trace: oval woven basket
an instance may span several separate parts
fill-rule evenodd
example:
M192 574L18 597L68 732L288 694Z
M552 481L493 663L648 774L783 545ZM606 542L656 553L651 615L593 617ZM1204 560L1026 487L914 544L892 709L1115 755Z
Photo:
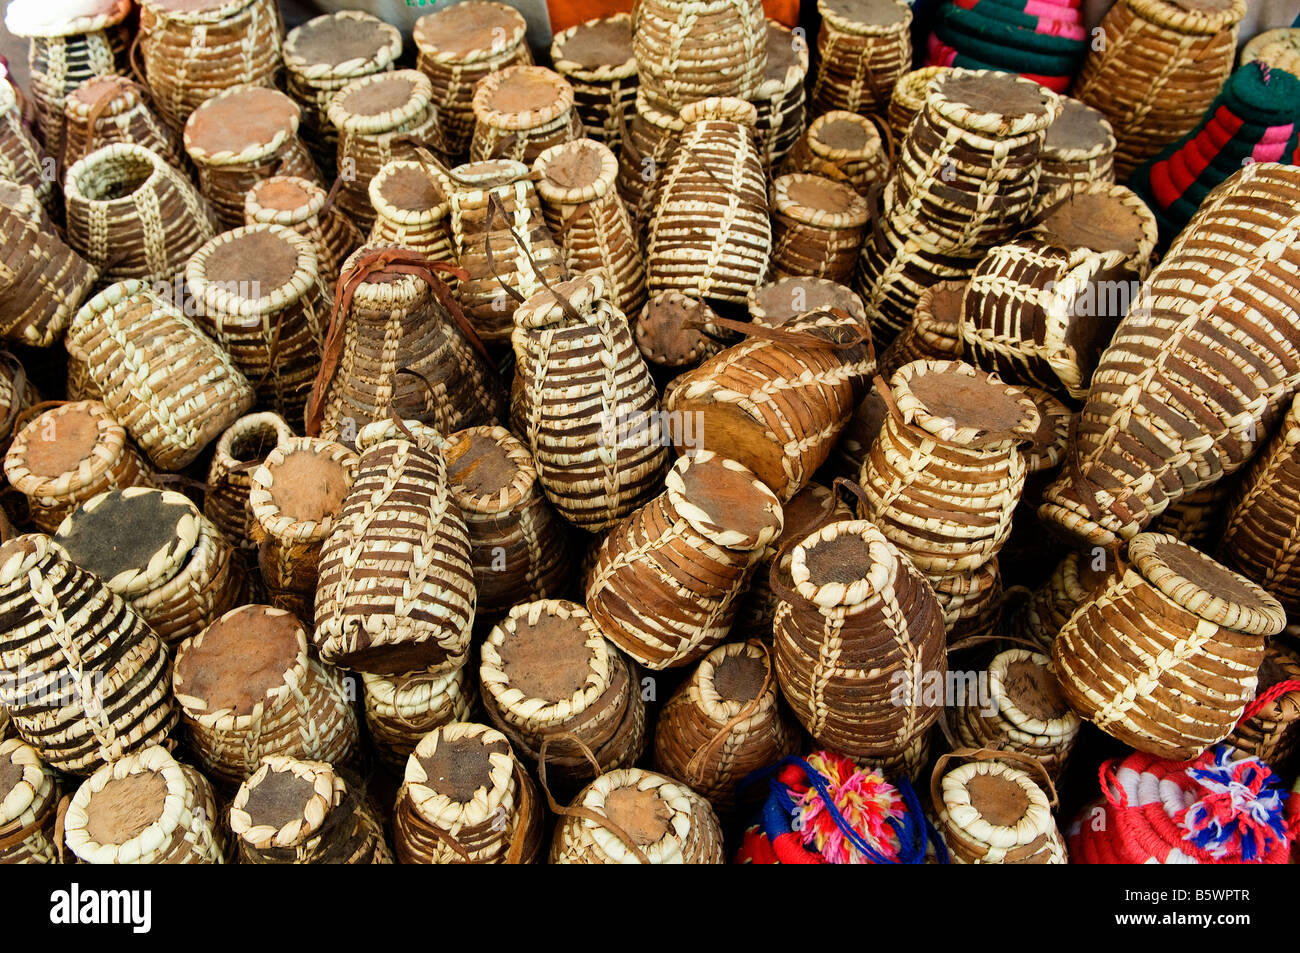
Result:
M60 863L55 834L60 792L57 776L41 759L36 749L16 738L0 739L0 864L51 864Z
M909 69L912 59L911 31L912 15L910 7L901 0L818 0L817 8L822 17L818 40L819 64L811 91L812 106L818 114L836 109L865 114L883 112L889 102L895 83Z
M647 0L636 7L633 18L633 48L640 86L651 106L675 113L691 102L715 96L731 96L750 100L763 82L766 66L767 31L761 0Z
M1008 762L1003 751L960 749L939 759L932 776L931 792L937 827L947 846L951 862L963 864L1064 864L1068 862L1064 841L1052 813L1058 802L1046 773L1034 775ZM954 768L944 770L952 758L972 759ZM1027 764L1043 770L1034 759L1023 756ZM1046 780L1051 798L1039 785L1038 780Z
M636 61L633 52L632 16L626 12L593 19L567 28L553 37L550 49L553 68L568 81L574 92L575 109L583 125L585 137L601 142L617 153L622 142L626 125L632 118L639 86Z
M327 191L317 183L304 178L289 176L273 176L260 180L251 187L244 197L244 225L271 224L287 227L309 240L317 254L318 275L328 290L333 290L346 259L365 240L360 231L337 205L329 200Z
M183 174L187 174L180 133L161 120L151 107L147 89L125 76L110 74L87 79L68 93L63 109L64 136L61 163L65 169L102 146L116 142L130 142L150 149Z
M448 723L469 721L477 699L474 678L467 665L442 675L433 676L423 673L387 677L363 672L365 716L368 732L376 754L385 765L398 772L403 770L411 754L424 736Z
M794 147L788 161L791 171L819 175L847 184L865 197L875 184L883 182L889 174L891 162L890 145L883 137L877 120L843 110L831 110L817 116Z
M246 551L255 550L251 516L248 506L253 474L276 448L286 446L294 437L293 431L284 419L275 413L263 412L244 416L235 421L218 439L208 471L203 510L231 544Z
M530 65L516 65L490 74L476 85L472 103L475 116L475 125L469 152L471 161L505 158L531 164L540 154L553 146L579 138L583 135L582 122L574 108L574 90L563 77L548 68Z
M850 282L868 223L869 209L867 201L849 186L821 176L796 173L775 178L771 192L772 226L772 273L774 277L803 276L825 278L839 283Z

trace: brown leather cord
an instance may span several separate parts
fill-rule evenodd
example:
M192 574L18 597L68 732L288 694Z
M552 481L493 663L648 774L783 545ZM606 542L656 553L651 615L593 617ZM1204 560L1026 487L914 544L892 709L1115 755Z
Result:
M733 716L725 722L711 738L695 752L685 767L684 772L689 780L688 784L693 788L703 784L704 779L701 772L706 761L714 756L716 748L728 738L735 727L758 711L773 684L775 675L773 662L769 648L759 639L749 639L745 644L757 647L763 655L765 669L763 681L757 694L749 701Z
M57 823L61 818L59 810L63 799L51 798L39 815L26 825L16 826L16 821L0 829L0 852L19 845L32 835L43 829L51 817L55 817ZM59 834L56 830L55 837Z
M174 485L193 490L206 495L215 489L214 485L193 478L181 473L174 473L162 472L150 474L150 482L158 486Z
M488 225L489 231L495 215L500 215L508 232L523 253L536 278L546 291L550 293L568 319L576 323L583 323L584 319L566 296L560 294L549 282L536 262L528 246L509 224L504 208L498 195L492 193L489 197L489 212ZM525 300L520 296L521 303ZM490 256L490 243L488 247Z
M1047 654L1040 645L1028 639L1022 637L1003 634L992 633L981 635L971 636L949 644L947 650L950 653L962 651L985 644L997 642L1008 642L1030 650L1038 654Z
M137 29L132 39L128 52L128 64L138 83L147 87L148 85L146 68L142 58L141 44L145 31Z
M862 508L862 512L869 512L870 506L866 493L859 483L844 477L838 477L833 481L832 488L837 495L842 489L848 491L858 502Z
M474 863L469 851L449 833L428 823L415 809L405 785L403 785L402 797L408 806L406 810L402 810L403 805L400 799L398 805L398 810L403 824L408 824L422 834L430 836L447 847L460 857L466 863ZM402 851L404 862L408 855L406 851Z
M685 319L682 323L682 327L707 333L711 327L721 328L742 335L794 347L813 350L843 350L868 341L869 337L864 330L855 327L856 339L847 343L835 341L803 330L769 326L753 322L743 322L715 315L706 320L694 317ZM820 313L830 313L849 317L846 313L831 309Z
M634 855L641 864L650 864L649 859L625 830L606 816L579 804L564 807L556 801L549 788L546 776L546 752L552 740L573 740L595 769L597 778L604 773L591 750L582 739L572 732L566 731L550 735L543 739L538 756L539 781L551 811L560 817L572 817L588 820L610 832Z
M888 250L882 223L883 210L882 197L886 185L886 181L875 181L869 187L865 196L871 225L873 246L879 255L885 256Z
M872 114L862 116L876 127L882 138L882 142L885 146L887 159L891 170L895 162L897 154L897 145L892 128L882 117Z
M504 863L508 865L517 865L523 863L523 852L527 847L534 823L540 824L541 820L537 810L537 796L530 780L517 761L515 767L516 788L519 795L519 801L514 832L510 840Z
M1028 755L1016 751L983 747L979 748L960 747L938 757L931 775L931 789L932 803L936 814L944 809L940 784L944 775L943 768L953 759L993 761L1007 759L1023 763L1041 776L1046 785L1043 789L1049 798L1049 807L1054 811L1059 805L1059 800L1055 786L1047 769L1040 761Z
M552 232L552 236L556 244L562 246L563 239L579 219L591 209L593 202L584 202L574 208L572 212L562 220L559 229Z
M71 794L62 796L58 804L55 825L53 834L55 850L60 864L67 864L65 838L65 829L66 813L71 801Z

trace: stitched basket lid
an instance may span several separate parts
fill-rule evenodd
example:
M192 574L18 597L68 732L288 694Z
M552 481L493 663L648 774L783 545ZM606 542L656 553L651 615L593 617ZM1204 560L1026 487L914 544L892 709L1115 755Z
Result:
M482 426L451 433L442 449L447 465L448 487L455 502L462 511L488 514L509 512L527 497L536 484L537 470L532 457L525 446L506 429L499 426Z
M405 785L415 809L430 823L443 827L458 823L465 826L475 826L489 821L510 795L516 764L507 737L495 729L481 724L458 722L437 728L422 738L408 759L404 775Z
M861 228L869 219L869 209L866 199L848 186L821 176L801 173L796 173L778 177L772 187L772 206L775 211L811 226L830 229Z
M31 38L52 38L99 31L122 22L132 10L131 0L64 0L60 3L50 3L43 0L12 0L5 12L5 28L15 36Z
M825 278L790 276L752 289L747 296L747 304L751 318L756 323L772 327L779 327L808 312L835 309L841 310L860 323L866 324L866 312L860 297L848 287Z
M951 823L962 832L981 844L1004 850L1027 846L1056 830L1047 796L1027 773L997 761L977 761L960 765L945 774L941 782L943 808Z
M103 404L96 401L77 401L53 408L32 419L16 436L4 460L5 473L11 484L30 497L50 496L63 497L75 486L87 485L117 462L126 446L126 431L111 416Z
M1068 196L1061 193L1053 194L1045 199L1042 207L1051 210L1032 230L1032 236L1067 249L1087 248L1097 252L1118 251L1139 266L1144 266L1155 247L1158 230L1155 216L1138 195L1127 187L1105 183L1094 183L1081 188L1067 186Z
M190 713L228 711L237 716L250 716L264 704L269 696L283 694L291 680L296 684L293 673L305 664L308 650L307 635L301 623L289 612L262 605L245 605L229 611L178 648L173 673L173 682L177 699Z
M841 110L832 110L814 119L808 128L807 139L814 153L824 158L835 160L865 159L877 155L884 145L877 127L869 120L857 114Z
M666 477L667 496L674 510L705 538L718 545L741 550L751 550L765 546L779 535L783 524L781 504L775 494L742 464L704 449L679 456Z
M343 445L317 438L295 437L272 450L263 463L252 474L249 496L250 513L267 532L278 539L324 539L330 532L354 480L359 457Z
M260 1L258 0L139 0L141 7L162 23L174 22L183 25L214 24L233 17Z
M318 257L315 248L305 237L281 225L256 224L223 232L200 248L191 259L186 269L186 282L191 292L201 300L210 320L214 319L218 332L234 317L254 318L280 311L299 300L318 280ZM244 326L261 324L255 320L243 322Z
M875 525L867 520L845 520L829 524L816 530L795 546L791 553L790 572L797 594L821 608L850 607L864 603L892 587L899 570L899 554Z
M35 748L17 738L9 738L0 743L0 830L16 821L31 809L41 809L41 802L49 799L54 791L53 774L44 764Z
M331 810L337 806L343 792L344 783L329 764L275 756L265 758L260 768L240 786L230 809L231 831L253 848L292 847L303 843L320 830Z
M698 689L699 708L713 721L724 724L736 716L760 696L766 682L769 694L775 690L775 682L771 680L771 659L762 646L755 642L734 642L718 646L703 659L692 677ZM753 708L754 714L762 718L761 708Z
M721 346L707 335L706 329L712 327L717 314L702 300L674 291L665 291L654 295L647 301L633 327L637 347L648 362L667 367L690 367L717 351Z
M443 219L449 211L448 184L437 174L419 162L411 160L395 160L384 165L371 180L369 186L370 200L377 213L387 220L405 225L430 225Z
M185 124L183 139L187 153L199 164L216 166L243 163L274 154L298 132L301 111L291 98L277 90L259 86L238 86L224 91L198 106L190 115Z
M890 384L903 420L946 442L969 446L991 445L995 443L1032 440L1040 424L1037 407L1023 392L1000 381L996 376L955 361L917 361L905 365L896 372Z
M524 40L527 24L522 15L512 7L486 0L467 0L452 7L421 16L414 26L413 37L422 57L440 65L467 65L500 58L517 48Z
M796 39L792 31L775 21L768 18L766 40L766 64L763 79L750 100L756 102L773 99L796 90L805 79L809 65L808 43Z
M1060 111L1059 97L1038 84L1011 73L955 69L931 79L926 106L960 128L983 135L1004 139L1047 129Z
M283 55L286 68L310 80L326 80L365 75L389 68L402 52L402 33L395 27L370 14L354 10L344 10L313 18L290 31L285 39Z
M133 487L101 493L83 504L64 520L53 537L73 562L103 579L114 592L127 597L145 592L175 575L188 559L198 540L203 520L201 514L185 496L173 491L163 491L145 487Z
M697 817L697 811L709 809L705 803L686 788L662 775L637 768L623 768L606 773L593 781L578 796L575 803L605 817L620 828L652 863L701 862L700 858L686 854L699 838L695 827L713 820ZM579 818L576 825L603 856L616 863L632 862L634 856L614 833L592 820Z
M355 80L334 94L327 108L328 120L342 132L360 135L374 135L397 129L425 114L432 102L433 90L428 78L417 70L398 70L366 76Z
M817 7L823 18L838 31L870 36L898 31L910 24L912 17L911 8L899 0L818 0Z
M1027 473L1031 474L1054 468L1063 461L1069 445L1071 424L1075 413L1052 394L1040 388L1025 387L1021 390L1033 401L1039 412L1040 424L1030 444L1023 449Z
M1043 156L1061 161L1080 162L1114 150L1116 143L1112 126L1100 111L1076 99L1069 97L1061 97L1062 108L1059 116L1048 126L1043 145Z
M561 75L545 67L529 65L516 65L490 74L477 84L473 98L473 109L479 122L496 129L533 129L555 121L571 110L574 104L574 89Z
M554 38L551 48L552 62L561 74L592 82L604 82L636 76L636 64L632 42L632 20L630 14L622 13L609 17L593 19L566 29Z
M296 176L273 176L257 181L245 195L245 217L255 223L293 225L320 214L327 198L327 192L313 181Z
M613 152L603 144L587 138L550 147L535 159L534 170L540 177L537 182L537 189L542 198L551 203L571 205L595 201L607 195L614 186L618 171L618 162Z

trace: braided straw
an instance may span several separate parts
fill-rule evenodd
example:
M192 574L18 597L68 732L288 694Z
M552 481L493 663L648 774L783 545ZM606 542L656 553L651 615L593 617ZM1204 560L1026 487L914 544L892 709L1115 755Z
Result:
M954 864L1067 864L1065 844L1051 812L1056 803L1053 789L1051 802L1032 774L1008 761L1012 753L983 749L961 749L941 758L935 767L931 786L938 827ZM973 759L947 771L945 767L952 758ZM1015 755L1040 771L1042 765L1026 755ZM1043 775L1050 789L1051 780Z
M593 19L570 27L554 36L550 49L553 68L573 87L576 112L582 122L586 136L604 144L617 153L622 142L624 126L634 115L638 82L636 62L632 52L632 19L629 13L619 13L608 17Z
M244 196L244 225L273 224L289 228L308 239L316 251L319 277L328 289L333 290L346 259L364 240L360 231L330 198L325 189L310 180L291 176L272 176L256 182Z
M516 65L490 74L476 85L472 102L476 121L469 153L471 161L505 158L530 164L543 152L553 146L572 141L582 136L582 123L574 108L574 91L564 78L550 69L531 65Z
M150 106L148 90L125 76L110 74L91 77L69 92L64 104L63 118L64 132L62 164L65 168L104 145L116 142L130 142L150 149L179 171L188 175L184 162L181 138L177 131L162 122Z
M1293 26L1263 31L1255 36L1244 45L1240 54L1239 65L1244 65L1251 62L1262 62L1272 68L1283 70L1294 75L1300 75L1300 28Z
M804 276L825 278L841 284L851 279L869 218L868 202L848 185L818 176L797 173L778 177L772 185L772 272L775 277Z
M54 835L54 829L60 792L55 774L40 758L36 750L19 739L0 740L0 774L5 778L0 790L0 864L53 864L59 862Z
M962 358L964 349L961 331L962 301L969 282L961 280L940 282L925 289L920 296L913 319L899 334L880 357L878 371L888 381L903 365L916 361L955 361Z
M890 165L889 145L881 135L881 129L876 120L841 110L832 110L815 118L790 155L789 166L792 171L822 176L847 184L861 195L868 196L876 183L883 182L888 174Z
M1287 765L1291 763L1300 734L1300 655L1291 644L1272 639L1266 646L1264 660L1260 668L1258 692L1226 742L1244 754L1255 757L1271 765Z
M902 0L875 0L861 5L842 0L818 0L817 8L823 20L818 38L819 64L811 92L813 108L818 114L837 109L865 114L882 112L888 103L896 82L910 67L912 58L911 37L912 11Z
M971 639L986 637L999 628L1002 616L1003 585L997 556L977 568L964 572L928 574L927 578L943 611L948 642L952 645Z
M640 87L652 107L675 113L690 102L718 96L748 99L754 97L765 78L767 55L766 25L761 0L647 0L637 6L633 19L633 48Z
M46 211L52 215L59 215L56 169L52 158L47 158L40 149L24 121L22 108L18 101L16 88L11 82L0 82L0 176L22 186L30 187Z
M431 731L449 723L469 721L476 701L476 692L471 672L465 666L440 676L433 676L423 673L390 677L368 673L362 675L365 691L365 717L370 738L379 757L390 768L401 772L420 740Z
M274 449L284 446L294 438L294 433L285 420L275 413L264 412L247 415L236 420L218 439L208 472L203 511L232 545L247 550L255 548L251 535L248 501L254 472Z

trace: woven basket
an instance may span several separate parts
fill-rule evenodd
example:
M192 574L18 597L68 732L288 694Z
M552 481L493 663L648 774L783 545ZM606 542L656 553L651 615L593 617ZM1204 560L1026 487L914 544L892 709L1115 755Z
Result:
M860 325L865 325L866 314L859 296L846 286L827 279L802 276L781 278L751 290L747 297L748 312L754 323L771 327L779 327L811 311L823 311L835 309L845 312Z
M43 155L25 122L13 83L0 81L0 176L22 186L30 187L48 213L58 217L60 212L57 171L54 159Z
M1155 216L1139 196L1127 187L1098 181L1060 187L1046 196L1040 191L1041 202L1037 220L1024 237L1031 237L1069 251L1084 248L1099 253L1118 252L1123 255L1124 279L1135 283L1145 278L1151 267L1158 238L1158 228ZM1121 292L1126 300L1134 296L1117 285L1100 287L1098 294L1106 298Z
M532 298L515 313L514 353L520 390L515 425L533 455L542 489L563 518L592 533L609 528L656 494L669 457L655 385L627 327L626 318L603 299L603 282L598 275L588 275L553 286L562 301L547 291Z
M1114 158L1115 176L1123 182L1138 164L1194 128L1231 72L1237 46L1238 24L1246 12L1246 0L1233 0L1229 3L1200 0L1122 0L1109 10L1100 27L1102 34L1091 45L1071 91L1073 96L1102 113L1112 126L1117 140Z
M466 315L484 341L495 344L511 337L513 315L520 302L543 290L544 283L553 283L567 276L562 254L545 223L537 193L525 164L511 160L493 160L459 166L451 172L451 224L459 264L468 274L458 285L458 296Z
M252 473L248 496L249 537L258 548L258 565L273 606L288 610L301 619L314 619L314 602L318 586L318 573L321 548L333 529L356 475L358 456L346 447L333 442L307 437L295 437L274 448Z
M132 143L118 142L99 148L70 166L65 177L68 243L98 270L101 283L133 278L167 284L182 273L190 256L216 233L211 209L186 178L149 149Z
M144 71L154 104L163 119L178 130L183 127L190 113L206 100L239 83L272 87L281 62L283 26L277 4L272 0L205 0L201 4L186 0L141 0L138 42Z
M1048 579L1007 617L1006 634L1026 640L1040 647L1043 652L1049 652L1057 634L1075 612L1106 580L1110 568L1114 566L1107 553L1102 550L1091 555L1074 551L1067 554L1057 565Z
M0 696L16 734L34 747L51 767L68 773L85 774L128 753L163 740L177 721L170 690L170 661L165 646L136 611L95 576L71 563L48 536L19 536L0 547L0 610L21 621L0 635L0 664L19 679L8 682Z
M788 574L794 585L785 586L778 563L773 565L769 582L781 601L774 616L775 667L782 693L798 720L817 742L856 759L889 766L919 759L907 757L911 748L925 762L925 735L943 711L922 692L926 673L947 673L943 615L928 583L874 525L863 519L828 523L793 546Z
M650 105L643 91L638 91L635 100L635 108L629 119L619 151L619 171L616 184L639 235L643 235L656 208L661 178L684 127L684 123L676 112L664 112Z
M202 103L188 117L183 132L184 147L197 172L200 190L211 205L223 230L243 225L246 193L258 182L272 175L289 175L316 181L320 175L307 149L298 136L300 110L293 100L280 91L259 86L244 85L228 88Z
M399 160L384 165L370 181L369 195L376 217L367 240L369 244L397 245L420 253L432 261L455 263L456 254L450 221L449 184L419 161ZM446 280L453 289L455 278L449 275Z
M60 863L56 846L55 829L60 794L57 776L41 759L36 750L18 739L0 740L0 864L51 864Z
M225 847L217 817L215 796L209 782L196 769L178 762L162 747L154 745L104 765L79 786L69 805L64 820L64 843L80 862L87 864L223 864Z
M581 137L583 133L582 121L574 109L574 91L563 77L548 68L530 65L516 65L490 74L476 85L472 102L475 118L475 125L469 151L470 160L511 159L529 164L549 148Z
M5 458L4 469L9 483L27 498L31 522L43 532L53 533L67 515L84 502L105 491L150 484L150 470L128 441L126 431L114 421L102 404L93 401L67 402L37 415L18 432Z
M1264 638L1282 631L1286 619L1280 604L1263 590L1172 537L1145 532L1130 540L1127 566L1075 612L1054 641L1052 655L1065 698L1079 714L1136 749L1181 760L1192 758L1230 733L1254 693L1257 672L1264 657Z
M390 675L421 671L439 675L465 664L475 612L475 592L466 527L449 495L441 436L419 422L389 420L367 425L358 437L358 472L333 528L320 553L313 639L324 661L356 670Z
M1048 196L1065 187L1072 191L1084 187L1094 187L1113 182L1115 178L1114 159L1116 140L1111 125L1100 111L1070 97L1061 97L1062 111L1048 128L1040 155L1041 167L1039 183L1039 196Z
M1258 61L1265 63L1272 68L1280 69L1300 77L1300 28L1294 27L1268 30L1256 35L1244 45L1240 53L1239 66Z
M917 362L903 366L892 378L893 406L867 458L859 481L865 492L863 516L876 522L884 534L924 573L935 575L969 572L989 562L1007 540L1014 510L1023 489L1026 469L1020 445L1035 438L1040 421L1036 406L1024 393L964 364L949 362Z
M837 437L864 394L876 366L864 328L852 318L827 311L814 311L781 325L778 338L753 337L716 355L678 379L664 406L679 423L677 439L684 446L688 420L691 426L691 444L744 464L785 502L807 483L830 454Z
M0 425L0 452L7 454L17 431L21 430L20 417L44 399L31 383L21 362L10 353L0 351Z
M567 588L578 555L568 526L557 515L541 489L535 463L525 446L502 426L483 426L450 433L443 448L450 495L464 519L471 546L470 555L477 596L477 615L483 619L497 619L517 603L556 596Z
M734 810L737 791L746 775L798 751L800 744L797 728L781 708L770 649L758 641L720 645L707 655L667 702L655 723L654 769L690 786L724 816Z
M939 282L925 289L921 294L911 321L907 324L879 358L878 373L886 380L890 380L900 367L914 361L957 361L963 357L964 348L961 330L963 297L969 284L967 280Z
M64 133L61 163L65 169L102 146L117 142L129 142L150 149L179 171L188 176L180 134L161 120L149 105L148 90L125 76L111 74L88 79L69 92L64 103L63 122Z
M356 10L341 10L312 18L289 32L284 42L285 89L301 108L301 135L322 170L332 174L337 154L337 132L326 116L332 95L355 79L393 69L403 47L401 30L370 14Z
M926 66L903 74L895 82L886 111L886 117L895 143L901 143L907 135L912 122L924 107L931 81L949 70L947 66Z
M347 762L359 746L357 717L337 675L309 656L307 635L299 621L287 612L263 606L247 605L227 612L194 637L177 646L172 685L190 741L209 774L237 784L257 771L264 756L278 755L339 764Z
M266 757L256 772L242 783L229 810L231 832L238 838L239 859L242 864L393 864L393 859L385 840L381 820L363 792L356 785L347 783L330 764L281 756Z
M790 154L789 165L791 171L823 176L848 185L865 197L875 185L884 181L889 174L891 161L888 148L876 120L842 110L833 110L822 114L813 120Z
M394 838L398 860L404 864L530 864L538 861L542 849L544 809L533 783L511 752L510 743L504 735L485 724L460 723L443 726L425 735L408 759L394 812Z
M667 291L658 294L647 300L632 328L637 346L648 366L670 372L691 369L724 347L713 335L720 332L715 323L717 315L705 302L674 291Z
M208 443L253 406L255 391L220 345L208 338L194 321L136 279L113 284L84 305L68 331L69 339L85 356L91 380L112 417L120 422L158 469L177 471L193 461Z
M819 114L838 109L863 114L882 113L888 104L896 82L910 68L912 59L911 33L912 15L910 7L900 0L818 0L817 7L823 21L818 39L819 63L811 92L813 110Z
M550 50L553 67L573 88L574 107L583 125L586 137L602 143L615 153L619 150L626 124L634 114L638 83L636 60L633 54L632 21L630 14L620 13L571 26L553 37Z
M945 629L949 644L954 645L969 639L984 639L1001 628L1003 588L999 561L997 556L974 569L952 573L926 574L944 615Z
M1293 645L1279 639L1270 641L1265 648L1264 659L1260 667L1257 695L1225 743L1242 753L1259 759L1281 771L1291 769L1300 735L1300 654Z
M418 51L417 68L431 80L434 100L447 154L454 159L462 157L469 151L475 120L472 102L475 89L479 81L491 74L516 65L532 64L531 50L525 41L527 22L517 10L505 4L480 0L468 0L470 7L463 3L420 17L415 25L413 37Z
M63 156L65 103L70 93L82 82L94 77L125 72L131 31L124 21L133 10L131 0L105 0L61 9L42 4L37 0L21 0L8 5L5 18L6 31L14 36L28 38L29 86L44 144L50 155Z
M730 630L739 597L761 552L782 530L781 506L775 495L742 465L705 450L680 456L667 476L667 490L619 524L604 541L586 591L587 606L607 637L641 664L656 670L690 664L707 654Z
M772 187L772 272L775 277L819 276L843 284L851 279L869 218L868 202L849 186L820 176L797 173L776 178Z
M635 767L619 769L602 775L586 787L568 808L559 808L562 816L550 845L550 864L720 864L725 862L722 832L716 815L707 801L689 788L662 775Z
M362 677L365 689L365 718L369 736L376 754L385 765L399 773L403 770L411 754L424 736L448 723L469 721L477 698L473 676L467 665L443 675L434 677L423 673L390 677L365 673Z
M208 472L203 511L233 546L247 551L256 550L248 504L253 474L276 448L287 446L294 437L293 431L284 419L275 413L263 412L241 417L222 433L216 444Z
M633 47L640 87L652 107L675 113L693 101L714 97L753 98L765 79L767 52L766 24L761 0L647 0L637 6L633 18Z
M767 60L763 80L749 100L755 105L757 113L755 132L765 169L775 170L802 139L807 121L804 84L809 68L809 48L801 34L797 35L775 20L768 19L766 40Z
M638 314L646 303L645 272L634 227L615 186L619 162L607 147L589 139L550 147L539 155L533 167L547 224L562 249L566 267L574 274L597 272L603 277L607 298L615 308L629 315Z
M30 346L49 347L58 342L97 278L98 271L63 242L48 218L36 194L28 187L0 178L0 228L5 236L5 246L0 258L0 285L4 292L0 308L0 338Z
M316 183L304 178L273 176L256 182L244 196L244 225L271 224L287 227L308 239L317 253L318 274L327 289L333 290L346 258L365 241L360 231L337 205L329 201L327 192Z
M327 119L338 131L336 162L341 183L336 203L364 233L373 226L376 214L369 201L369 182L383 167L394 160L418 159L418 149L425 146L440 154L445 148L433 91L429 78L414 70L398 70L365 76L349 83L332 96L327 107Z
M964 700L950 711L949 718L956 739L965 747L1003 749L1032 757L1042 765L1054 783L1059 782L1081 726L1080 718L1065 704L1048 655L1014 647L996 655L987 666L987 697L979 697L975 686L969 686ZM1013 768L1017 762L1007 761Z
M649 229L646 251L647 284L651 294L672 289L711 300L743 302L749 290L767 280L772 248L764 170L754 139L755 109L739 99L715 98L690 104L680 112L684 127L663 172Z
M1271 163L1253 163L1218 187L1139 290L1097 368L1071 449L1072 465L1047 492L1039 516L1073 536L1104 547L1139 532L1172 501L1240 469L1262 441L1300 384L1300 345L1292 332L1293 313L1300 305L1300 287L1284 276L1300 266L1296 205L1300 198L1300 170Z
M544 758L548 781L573 792L601 773L634 764L641 757L647 738L645 706L636 669L606 638L586 609L572 602L552 599L518 603L483 643L479 674L484 707L491 722L510 739L516 753L534 765Z
M171 646L197 634L223 614L247 600L247 582L243 564L219 530L183 494L144 487L108 491L88 500L65 518L53 538L77 565L96 574L116 593L126 599L162 640ZM130 535L132 546L128 547L122 542Z
M1006 753L983 749L962 749L940 758L932 775L931 791L937 826L947 846L951 862L962 864L1067 864L1066 846L1052 813L1057 804L1054 788L1038 761L1022 755L1025 763L1043 771L1038 776L1008 762ZM971 758L966 763L945 771L952 758ZM1038 780L1046 780L1051 798L1039 785Z
M206 243L190 260L185 271L188 290L198 301L199 318L208 332L223 346L240 372L255 386L258 407L271 410L288 419L301 419L306 400L320 369L321 348L331 301L329 289L319 280L316 251L307 239L281 225L254 225L233 229Z

